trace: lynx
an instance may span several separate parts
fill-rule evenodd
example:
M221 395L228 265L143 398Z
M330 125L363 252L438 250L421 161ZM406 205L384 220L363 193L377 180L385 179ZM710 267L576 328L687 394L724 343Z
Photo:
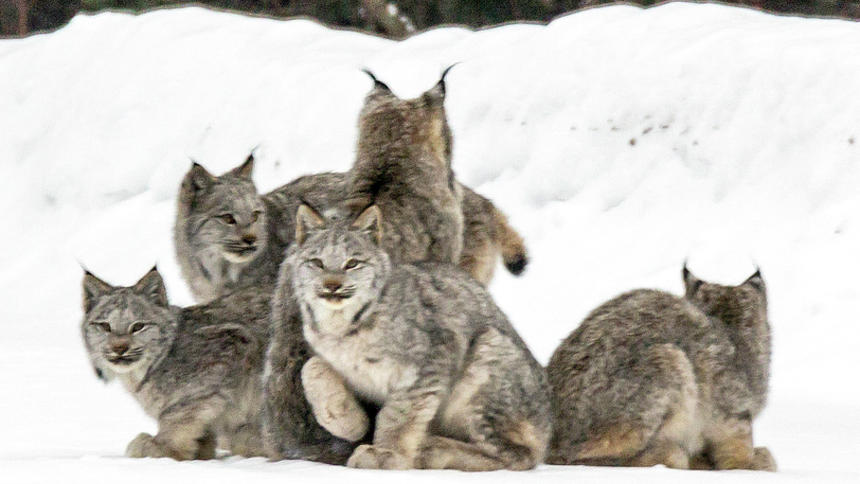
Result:
M182 181L178 198L174 236L175 249L182 274L198 302L207 302L234 289L248 285L249 281L273 284L273 278L267 268L278 264L284 248L275 234L271 234L271 224L267 224L267 218L274 218L277 214L267 213L265 201L259 197L251 176L254 160L252 154L242 165L217 178L195 162Z
M389 87L367 72L374 79L374 87L367 96L359 117L357 156L349 175L346 204L354 214L373 204L385 214L382 245L394 263L424 261L459 263L463 246L464 225L461 204L462 193L455 179L451 164L452 137L444 107L446 87L444 74L435 86L415 99L402 100L392 93Z
M594 309L554 353L547 368L551 385L555 427L548 462L555 464L577 464L639 466L662 464L675 468L755 469L776 470L774 460L766 447L753 448L752 422L766 403L770 355L770 336L764 280L758 271L737 287L702 282L684 266L683 274L686 290L684 299L658 290L635 290L621 295Z
M240 287L253 284L274 286L280 262L295 233L295 213L301 203L306 202L323 210L336 209L346 200L348 173L325 173L303 176L264 195L259 195L251 178L254 162L252 155L242 165L219 177L212 175L199 164L194 163L183 181L180 189L174 235L176 255L184 278L188 283L197 302L206 302ZM459 265L484 285L489 285L500 255L508 270L515 275L522 273L528 261L526 249L521 236L509 225L505 216L487 199L465 186L458 184L463 194L462 209L465 222L463 248ZM243 227L242 220L252 222Z
M317 354L306 363L302 376L315 410L325 407L332 392L313 392L315 380L323 377L324 388L341 376L343 393L354 392L359 398L380 406L372 445L359 445L347 462L350 467L395 469L424 468L469 470L530 469L543 460L551 430L547 380L544 372L488 293L477 282L453 265L432 263L394 265L383 247L381 211L373 204L352 221L327 221L306 204L298 209L296 243L289 251L281 271L281 285L290 281L301 312L304 337ZM356 411L360 408L356 401L338 397ZM351 438L361 438L360 424Z
M215 458L216 445L243 456L264 456L260 424L260 379L267 340L270 294L251 288L242 290L204 305L182 308L169 305L163 280L155 267L131 287L114 287L86 271L83 280L83 317L81 331L90 360L98 376L106 380L116 378L139 402L147 414L158 420L158 432L154 437L142 432L126 447L128 457L168 457L178 460Z
M445 88L444 75L436 86L417 99L403 101L394 96L388 87L377 81L367 98L359 120L358 156L352 170L345 175L344 203L335 206L310 203L331 218L345 219L363 210L367 204L377 204L390 221L383 221L381 245L395 260L457 262L462 253L464 212L459 202L462 194L450 168L451 140L443 105ZM266 363L264 424L267 447L273 458L316 458L321 455L336 455L352 449L350 442L367 422L359 418L353 427L333 435L320 426L305 396L302 385L302 368L312 353L303 337L301 315L282 265L272 311L272 337ZM476 268L475 277L487 282L492 274L485 267L491 258L494 265L496 255L480 255L502 251L512 271L520 272L527 261L520 237L508 227L503 215L494 210L492 215L478 213L492 204L471 204L469 214L476 218L466 234L478 234L472 243L465 244L477 251L474 260L467 263ZM491 229L496 245L487 243ZM506 226L481 229L489 223Z

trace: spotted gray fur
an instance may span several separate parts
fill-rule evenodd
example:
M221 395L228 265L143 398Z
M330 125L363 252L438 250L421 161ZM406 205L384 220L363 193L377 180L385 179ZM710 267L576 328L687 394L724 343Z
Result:
M154 268L132 287L112 286L87 272L83 280L83 317L81 331L89 357L97 375L107 380L115 378L133 395L147 414L158 420L158 432L154 437L143 432L129 444L125 454L131 457L169 457L179 460L214 458L216 445L233 453L248 456L264 455L261 436L260 415L261 375L268 334L268 316L271 296L268 292L252 288L241 290L203 305L181 308L168 305L163 279Z
M551 430L548 385L544 371L484 288L454 265L434 263L394 264L382 245L384 225L380 210L374 205L364 210L354 221L328 221L305 205L298 210L296 243L289 249L282 268L276 302L291 293L299 307L303 323L303 334L317 356L344 378L343 392L354 392L360 399L380 406L372 444L359 446L348 460L349 466L372 468L448 468L465 470L530 469L543 460Z
M726 286L700 281L684 267L685 298L655 290L636 290L621 295L596 308L556 350L547 368L552 390L555 430L548 462L558 464L585 464L643 466L661 464L678 468L739 468L776 470L773 459L766 447L753 448L752 422L766 404L770 357L770 336L765 285L759 271L738 286Z
M347 198L348 173L325 173L303 176L266 194L259 195L252 179L234 175L243 168L249 173L253 166L253 157L244 164L219 177L209 175L202 166L194 164L181 184L174 232L175 250L184 279L188 282L196 301L205 302L238 288L254 284L274 287L280 262L295 233L295 214L298 207L304 201L323 211L339 209ZM527 263L526 248L521 236L509 225L505 216L488 200L467 187L458 183L463 196L464 240L459 265L484 285L490 284L499 256L514 275L521 273ZM248 219L262 206L262 214L253 230L256 237L254 253L246 260L225 257L222 240L229 246L238 227L225 226L217 216L229 213L240 219ZM193 181L198 176L208 185L208 191L195 191Z
M347 205L354 214L374 203L384 215L382 245L395 263L420 261L459 262L463 244L464 227L460 188L454 177L451 160L452 138L444 108L445 86L444 77L435 86L417 98L404 100L397 97L383 83L376 81L373 89L367 96L359 117L358 138L356 160L350 172Z

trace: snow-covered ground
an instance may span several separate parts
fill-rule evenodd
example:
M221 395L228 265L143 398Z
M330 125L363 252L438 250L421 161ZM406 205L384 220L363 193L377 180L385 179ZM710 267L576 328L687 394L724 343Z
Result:
M158 11L139 16L114 13L78 17L57 33L0 42L0 206L4 207L0 243L0 482L90 482L104 477L129 482L343 481L382 482L445 480L471 482L726 482L860 482L860 393L857 383L860 306L860 55L860 25L851 22L778 17L724 6L673 4L649 10L621 6L596 9L561 18L548 26L514 25L474 32L458 28L436 29L399 43L352 32L329 30L309 21L274 21L190 8ZM158 261L174 303L189 304L190 295L179 277L171 246L174 194L191 156L217 173L236 165L257 145L257 186L266 191L307 172L347 169L352 163L356 115L371 82L358 69L367 66L402 96L413 96L434 84L444 66L460 61L449 76L448 110L455 137L455 168L460 178L501 206L528 241L533 263L521 279L500 272L491 290L542 362L590 309L621 291L646 285L681 292L680 266L685 257L700 278L739 283L759 264L769 285L774 342L770 405L756 424L756 441L771 448L782 470L778 474L542 466L532 473L483 475L357 471L302 462L269 463L257 458L190 463L121 458L126 443L139 432L156 428L119 386L103 386L88 369L78 331L81 263L114 284L131 284Z

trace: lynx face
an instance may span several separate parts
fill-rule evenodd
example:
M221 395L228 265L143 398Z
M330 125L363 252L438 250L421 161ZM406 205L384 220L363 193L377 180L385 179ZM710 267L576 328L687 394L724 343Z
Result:
M234 263L243 263L252 260L263 248L267 240L265 208L251 177L254 159L251 155L244 164L225 174L217 177L210 174L201 166L195 163L187 175L183 183L180 196L188 211L190 245L199 248L215 248L226 261Z
M336 320L345 319L344 324L376 298L390 270L389 256L377 245L380 239L380 212L374 205L367 209L352 222L326 220L306 205L302 205L297 212L296 246L289 259L293 270L293 285L297 297L322 316L328 316L332 313L341 313L345 318L320 317L320 323L338 326L320 329L331 332L341 332L344 328Z
M706 282L697 278L684 266L683 274L685 286L685 298L703 311L706 315L720 319L728 324L748 322L755 318L766 319L767 302L766 288L759 270L738 286L727 286Z
M132 287L113 287L89 273L85 274L83 282L84 298L84 315L81 330L90 359L100 376L127 373L148 367L167 347L174 331L174 322L171 316L162 279L157 270L153 269Z

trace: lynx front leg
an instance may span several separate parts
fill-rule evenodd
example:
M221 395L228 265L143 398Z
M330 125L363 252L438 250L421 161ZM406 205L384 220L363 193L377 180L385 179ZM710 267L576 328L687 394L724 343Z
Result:
M156 443L153 436L148 433L139 433L128 445L125 452L125 456L133 458L143 458L147 457L156 458L167 457L167 454L165 450L160 444Z
M407 469L414 468L419 451L427 437L429 424L436 414L441 402L440 392L448 386L431 376L422 378L425 386L428 380L435 383L432 387L422 386L412 388L392 394L377 416L373 445L363 445L358 447L347 462L348 467L379 469Z
M319 424L335 436L353 442L362 438L367 432L369 425L369 419L352 392L348 389L340 375L327 363L319 357L314 356L307 361L302 369L302 383L306 397Z
M776 466L770 453L766 448L753 448L751 421L747 418L728 418L713 426L706 435L710 449L711 458L717 470L734 469L775 470Z
M767 447L756 447L754 450L753 465L753 469L773 472L777 471L777 466L775 460Z
M126 455L130 457L169 457L177 460L212 459L215 455L215 437L209 429L211 422L222 413L225 405L222 399L215 397L205 400L192 402L175 406L165 411L159 421L159 433L154 437L145 433L140 434L127 446Z

